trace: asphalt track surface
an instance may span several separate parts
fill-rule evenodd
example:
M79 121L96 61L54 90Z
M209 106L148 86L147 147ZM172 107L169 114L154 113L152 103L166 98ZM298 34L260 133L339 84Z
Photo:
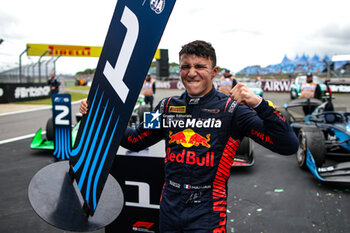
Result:
M296 162L295 155L289 156L282 156L272 152L256 144L254 154L256 163L251 168L232 168L228 186L229 190L227 224L227 232L311 232L350 232L350 186L325 184L318 181L309 172L299 169ZM65 232L50 225L37 216L30 206L27 193L29 182L36 172L45 166L55 161L48 151L34 151L29 148L31 138L29 138L0 144L0 233L12 233ZM11 118L16 119L18 117L29 124L33 125L33 119L27 119L21 114L13 114ZM0 116L0 126L2 133L5 126L2 120L5 117ZM16 125L12 125L12 130L21 134L21 128L16 128ZM282 99L277 97L276 105ZM103 229L94 232L105 232ZM40 114L45 118L45 114ZM349 95L344 97L348 99ZM21 127L25 127L17 123Z

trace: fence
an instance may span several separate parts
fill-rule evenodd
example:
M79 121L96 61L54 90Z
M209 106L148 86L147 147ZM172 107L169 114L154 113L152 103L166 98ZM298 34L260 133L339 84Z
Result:
M0 73L0 83L40 83L47 82L47 80L51 72L54 71L55 73L56 68L55 64L57 60L60 57L52 57L52 58L34 63L14 68L4 71Z

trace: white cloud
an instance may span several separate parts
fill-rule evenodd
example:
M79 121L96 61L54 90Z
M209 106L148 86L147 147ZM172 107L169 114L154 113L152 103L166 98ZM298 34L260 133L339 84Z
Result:
M160 48L165 48L169 50L169 61L178 63L178 52L183 44L193 40L200 39L211 42L217 51L218 66L229 68L236 72L248 65L266 65L279 63L286 54L290 58L306 53L311 56L316 53L322 56L326 53L330 56L334 54L350 53L348 46L350 38L350 20L348 13L350 2L346 0L296 0L292 1L280 0L248 0L244 1L222 0L215 1L205 0L177 0L173 11L160 43ZM5 40L0 46L0 70L16 66L19 54L25 49L26 43L43 43L81 45L102 46L105 38L116 3L116 0L106 0L102 2L87 0L71 0L53 1L35 0L29 1L11 0L2 5L0 12L0 37ZM83 69L96 67L98 59L60 58L57 63L58 73L74 73ZM35 62L37 57L23 57L23 63Z

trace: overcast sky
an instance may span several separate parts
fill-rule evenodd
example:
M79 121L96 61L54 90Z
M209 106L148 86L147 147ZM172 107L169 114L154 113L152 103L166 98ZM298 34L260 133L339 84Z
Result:
M159 48L169 49L169 62L178 62L178 52L183 44L198 39L205 40L211 42L216 50L219 66L237 72L249 65L259 65L263 66L280 63L285 55L292 59L303 54L312 56L316 53L321 56L328 55L350 54L350 18L349 14L350 0L263 0L177 0L174 9L162 38ZM62 0L58 1L46 0L34 0L28 1L20 0L0 1L0 36L4 41L0 46L0 71L18 66L19 54L26 49L26 43L45 44L57 44L99 46L103 45L109 25L117 0ZM73 58L61 57L57 62L57 73L69 73L73 74L87 68L96 68L98 58ZM38 61L38 57L30 57L23 55L22 59L23 65Z

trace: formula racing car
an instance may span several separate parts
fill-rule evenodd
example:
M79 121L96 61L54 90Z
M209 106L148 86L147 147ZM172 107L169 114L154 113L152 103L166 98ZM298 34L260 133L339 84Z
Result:
M320 181L348 184L350 183L350 112L344 111L335 111L330 97L325 102L315 99L300 99L294 100L284 106L282 113L290 124L299 139L299 149L296 155L298 165L304 169L309 169ZM302 107L302 111L297 109ZM309 115L310 109L312 111ZM340 160L343 162L336 162Z

